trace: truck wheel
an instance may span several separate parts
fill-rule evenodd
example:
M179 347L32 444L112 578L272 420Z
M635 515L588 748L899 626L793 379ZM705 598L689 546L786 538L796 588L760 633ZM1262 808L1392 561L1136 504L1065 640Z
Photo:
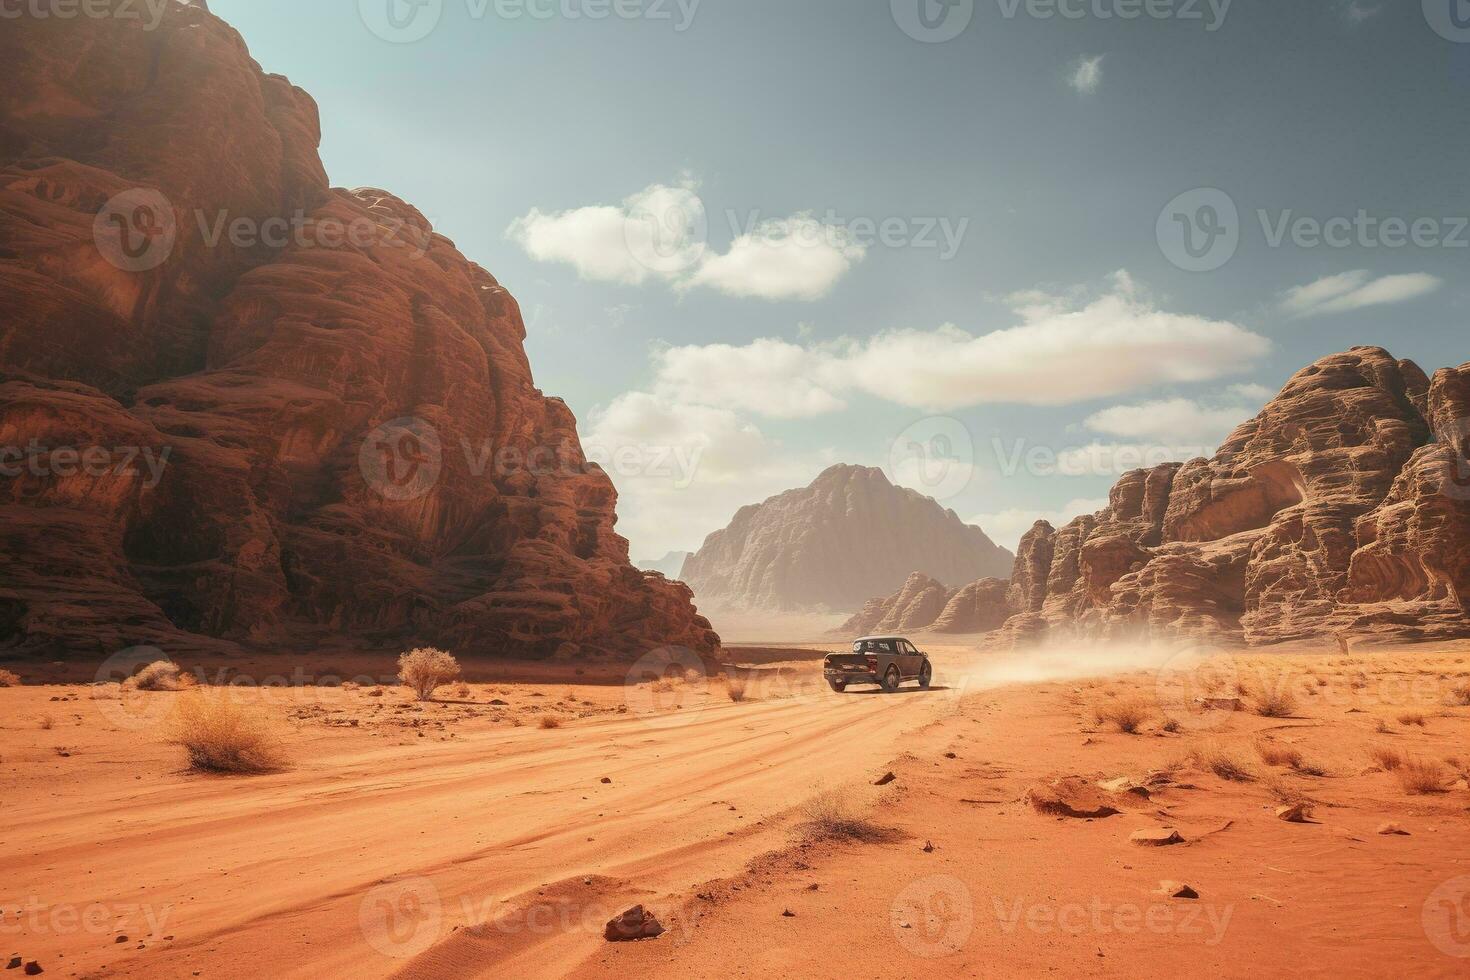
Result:
M897 666L890 666L884 676L881 685L883 690L888 693L892 693L897 690L901 682L901 676Z
M929 661L925 660L921 668L918 680L922 689L929 689L932 682L932 666Z
M834 692L843 693L846 688L846 682L837 680L828 680L829 685Z

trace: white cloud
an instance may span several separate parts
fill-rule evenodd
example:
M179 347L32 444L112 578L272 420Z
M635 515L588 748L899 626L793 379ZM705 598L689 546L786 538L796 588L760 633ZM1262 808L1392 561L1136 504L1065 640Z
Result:
M1059 529L1078 516L1094 513L1110 505L1107 498L1094 499L1075 499L1058 509L1049 511L1017 508L982 514L970 518L967 523L980 526L994 542L1015 552L1018 547L1021 537L1032 528L1037 521L1046 520Z
M586 280L627 285L664 282L678 289L713 288L728 295L773 300L813 301L827 295L867 251L845 229L824 223L807 214L765 221L735 237L728 251L720 255L708 247L708 215L692 178L674 186L655 184L615 205L597 205L550 213L534 209L511 224L505 234L536 261L569 264Z
M651 278L665 279L698 263L704 252L705 213L692 181L679 186L653 185L625 199L620 205L592 206L548 214L535 209L512 223L506 234L537 261L571 264L583 279L639 286Z
M1263 405L1277 394L1277 390L1258 384L1249 383L1230 385L1225 389L1227 396L1242 402Z
M1181 442L1196 444L1217 444L1239 424L1253 415L1259 406L1232 405L1208 406L1192 399L1175 398L1128 405L1113 406L1094 413L1085 420L1084 425L1094 431L1123 438Z
M1404 302L1433 293L1444 284L1437 276L1421 273L1385 276L1374 279L1368 270L1356 270L1323 278L1309 284L1287 290L1280 309L1294 318L1304 318L1334 313L1342 313L1374 306Z
M656 394L628 391L590 417L583 441L588 458L603 464L620 492L618 531L635 542L640 553L657 554L698 547L710 532L726 525L739 508L811 481L830 461L827 454L794 454L728 409L680 403Z
M1074 64L1069 75L1068 84L1077 92L1084 95L1094 94L1100 86L1102 79L1102 63L1105 57L1104 55L1089 57L1083 57Z
M707 255L690 277L682 283L683 289L704 285L730 295L775 300L817 300L826 295L865 254L865 247L854 242L845 230L819 222L808 214L764 222L753 231L736 237L727 253Z
M672 347L653 353L656 371L655 390L670 400L743 410L777 418L809 417L843 409L846 402L823 386L820 377L825 373L822 356L810 349L784 340L765 338L743 346L719 344Z
M796 417L837 410L854 389L908 407L937 412L993 403L1061 406L1163 384L1207 381L1246 369L1270 350L1270 341L1233 323L1159 311L1121 271L1108 293L1089 302L1032 292L1012 296L1023 324L977 336L951 324L928 330L895 330L864 340L851 339L805 347L769 337L741 347L723 345L678 347L658 357L658 388L679 397L781 417Z

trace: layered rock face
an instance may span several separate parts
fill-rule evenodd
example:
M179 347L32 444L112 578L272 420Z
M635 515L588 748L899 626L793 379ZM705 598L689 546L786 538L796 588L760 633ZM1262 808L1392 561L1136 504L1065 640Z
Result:
M914 573L897 593L888 597L869 600L860 611L837 630L839 634L851 637L871 634L933 632L951 634L969 634L988 633L1002 626L1012 613L1007 597L1009 585L1004 579L985 578L957 590L947 589L943 584L921 573Z
M1259 416L1236 429L1215 457L1126 474L1111 493L1109 507L1058 530L1041 523L1023 538L1008 599L1015 613L1000 635L1013 645L1040 640L1182 638L1207 642L1263 644L1338 633L1416 640L1470 635L1470 444L1470 365L1439 372L1432 384L1421 369L1378 348L1357 348L1322 359L1296 375Z
M91 656L146 642L172 651L437 643L460 653L521 656L633 654L671 643L709 653L719 643L683 586L634 568L614 527L616 494L606 474L584 460L571 411L535 388L523 348L524 328L515 299L408 205L385 191L330 189L319 156L316 104L282 77L261 73L236 31L197 6L168 5L155 31L127 17L17 18L0 35L8 82L0 96L0 428L0 649L19 654Z
M909 489L894 486L880 469L841 465L825 471L809 487L790 491L740 510L728 527L709 536L700 550L686 561L682 576L702 602L780 610L824 609L847 610L860 608L872 596L893 593L916 571L941 580L965 582L1008 574L1013 555L993 543L980 528L964 524L954 512Z

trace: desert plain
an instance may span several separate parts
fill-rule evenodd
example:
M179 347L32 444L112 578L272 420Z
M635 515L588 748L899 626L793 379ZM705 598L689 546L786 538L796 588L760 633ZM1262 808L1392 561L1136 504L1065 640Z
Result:
M1470 956L1470 642L1342 651L1335 644L1262 651L1110 649L983 653L963 638L920 639L937 664L933 690L835 694L820 679L821 644L727 648L722 663L641 676L620 665L465 663L464 678L422 703L395 680L392 657L342 656L306 675L294 656L184 665L201 683L186 691L130 691L93 681L79 665L17 665L24 684L0 689L1 948L6 963L64 977L427 976L1123 976L1174 973L1370 976L1464 976ZM187 698L227 698L266 719L286 753L279 771L253 775L202 775L170 737L170 720ZM605 923L642 904L666 931L638 942L607 942Z

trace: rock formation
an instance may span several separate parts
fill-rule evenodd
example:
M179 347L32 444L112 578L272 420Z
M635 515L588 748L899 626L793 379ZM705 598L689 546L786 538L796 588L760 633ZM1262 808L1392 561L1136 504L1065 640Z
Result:
M1013 555L932 499L892 484L880 469L841 465L826 470L809 487L793 490L740 510L727 528L711 534L684 566L683 575L701 601L775 610L855 610L873 595L886 595L901 587L915 570L942 580L963 582L1008 574Z
M957 590L949 590L944 585L921 573L914 573L897 593L889 597L868 600L861 611L836 630L837 634L850 637L887 633L907 634L924 631L951 634L972 634L987 633L1001 627L1013 611L1007 600L1008 582L997 578L985 578Z
M263 74L234 30L199 6L169 4L155 31L121 17L17 18L0 33L7 83L0 91L0 445L0 648L13 655L93 656L144 643L172 652L203 648L315 649L338 642L379 648L433 642L461 653L522 656L632 654L670 643L708 653L719 643L683 586L631 567L626 542L614 532L616 494L606 474L584 460L571 411L534 388L516 300L406 203L384 191L331 189L319 159L317 105L282 76Z
M680 580L684 563L692 553L685 551L670 552L660 559L640 561L636 563L638 567L646 571L658 572L671 580Z
M999 635L1012 645L1043 639L1181 638L1207 642L1263 644L1338 633L1419 640L1470 634L1470 365L1438 372L1432 383L1418 367L1379 348L1364 347L1323 358L1295 376L1258 417L1239 426L1214 457L1127 474L1113 489L1107 509L1077 519L1059 531L1041 522L1022 540L1009 593L1013 615Z

